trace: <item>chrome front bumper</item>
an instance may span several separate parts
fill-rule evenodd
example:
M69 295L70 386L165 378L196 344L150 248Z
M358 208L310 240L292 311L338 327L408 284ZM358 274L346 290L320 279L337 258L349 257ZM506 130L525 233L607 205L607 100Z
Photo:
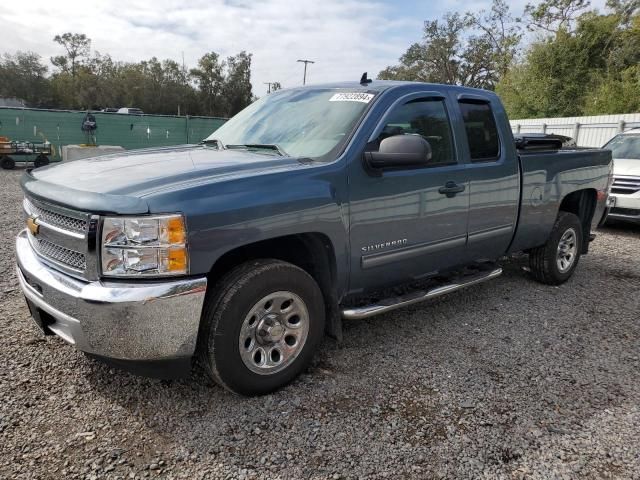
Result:
M98 281L86 282L75 279L50 267L41 261L30 245L25 230L18 235L16 242L17 274L21 288L30 305L45 313L44 317L49 321L43 326L80 350L91 354L116 360L135 361L151 361L187 358L194 354L207 284L206 277L170 281L154 282L147 281L133 282Z

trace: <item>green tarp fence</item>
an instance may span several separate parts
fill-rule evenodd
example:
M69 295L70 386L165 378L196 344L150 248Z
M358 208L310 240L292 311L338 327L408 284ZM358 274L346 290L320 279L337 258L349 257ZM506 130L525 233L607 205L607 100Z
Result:
M127 149L134 149L150 147L175 145L200 142L223 124L227 119L214 117L169 116L159 115L133 115L112 113L92 112L96 119L97 125L96 137L98 145L117 145ZM85 144L88 138L80 128L86 112L0 107L0 137L7 137L11 140L20 141L39 142L48 141L53 145L53 160L61 159L61 147L70 144Z

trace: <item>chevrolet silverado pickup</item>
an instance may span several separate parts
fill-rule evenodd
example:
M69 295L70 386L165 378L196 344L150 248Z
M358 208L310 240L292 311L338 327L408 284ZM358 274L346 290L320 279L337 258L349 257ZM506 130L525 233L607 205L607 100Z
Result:
M17 238L17 275L33 318L45 334L55 334L87 354L148 375L173 376L189 372L192 360L198 359L209 376L225 388L243 395L265 394L288 383L306 367L324 334L340 339L343 320L366 318L500 276L499 259L515 252L528 252L532 278L547 284L558 285L570 279L605 213L612 166L611 151L561 149L537 140L515 142L503 107L495 93L462 87L406 82L370 81L284 89L259 99L219 128L201 144L141 150L26 171L22 179L26 227Z

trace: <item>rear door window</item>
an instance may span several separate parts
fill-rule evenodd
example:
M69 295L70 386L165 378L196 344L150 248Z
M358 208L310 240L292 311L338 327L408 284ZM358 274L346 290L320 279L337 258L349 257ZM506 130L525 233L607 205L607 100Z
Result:
M476 162L498 161L500 154L500 142L497 128L494 116L489 103L482 103L461 101L459 104L463 118L470 151L471 161Z

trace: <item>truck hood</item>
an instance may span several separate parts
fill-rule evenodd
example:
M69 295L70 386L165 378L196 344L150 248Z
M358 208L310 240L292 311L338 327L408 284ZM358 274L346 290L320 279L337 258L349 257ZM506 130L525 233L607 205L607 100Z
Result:
M22 178L22 184L25 191L36 197L70 207L96 213L120 213L124 214L145 213L149 210L144 197L161 190L187 187L193 184L214 183L220 180L304 167L304 163L295 158L276 156L270 153L258 153L241 150L221 150L200 145L187 145L175 147L148 149L75 161L33 170Z
M614 163L613 170L614 175L619 176L640 176L640 159L614 159L613 162Z

